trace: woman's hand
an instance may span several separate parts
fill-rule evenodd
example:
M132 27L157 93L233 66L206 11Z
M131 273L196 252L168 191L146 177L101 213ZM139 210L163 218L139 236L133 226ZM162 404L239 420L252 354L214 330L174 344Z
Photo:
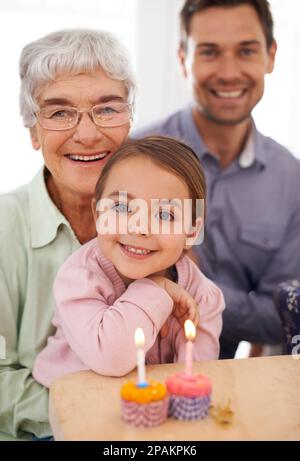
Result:
M192 320L196 327L199 323L199 318L198 307L193 298L184 288L177 284L164 277L157 275L151 275L147 277L156 283L167 292L173 301L173 308L172 315L177 319L179 323L183 326L185 321L188 319ZM167 320L160 330L161 337L166 337L168 334L168 322Z

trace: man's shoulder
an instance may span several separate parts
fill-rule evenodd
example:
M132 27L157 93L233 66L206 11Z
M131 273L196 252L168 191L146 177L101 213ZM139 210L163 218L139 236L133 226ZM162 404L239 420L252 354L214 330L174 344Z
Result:
M260 186L254 188L261 197L258 203L260 207L270 207L272 202L277 207L279 199L281 201L286 221L289 221L292 215L299 213L300 199L299 192L300 162L287 148L271 138L261 135L256 154L263 161L263 167L256 178L259 182ZM275 223L275 212L273 222Z
M185 133L183 128L182 123L186 116L187 110L183 109L178 111L171 114L163 119L160 120L133 131L132 138L140 138L151 135L155 135L170 136L178 138L183 138Z
M287 148L272 138L264 135L260 133L261 140L260 145L262 148L266 157L267 164L271 167L273 171L278 171L278 174L284 175L289 174L292 176L299 175L300 171L300 162L298 158Z

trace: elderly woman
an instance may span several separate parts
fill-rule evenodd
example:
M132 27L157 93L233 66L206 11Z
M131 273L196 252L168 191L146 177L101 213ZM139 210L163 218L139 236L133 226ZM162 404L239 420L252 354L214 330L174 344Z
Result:
M0 333L6 340L6 359L0 361L0 434L5 439L9 436L31 438L49 436L51 431L48 421L48 391L32 379L31 373L35 357L45 345L48 336L54 332L51 323L54 306L52 291L53 281L59 267L73 251L96 235L91 208L91 200L96 182L106 161L127 138L130 126L135 87L131 66L125 49L114 37L105 32L86 30L63 30L49 35L27 45L23 50L20 61L21 90L20 103L24 125L29 129L33 148L42 151L44 166L30 183L0 198Z

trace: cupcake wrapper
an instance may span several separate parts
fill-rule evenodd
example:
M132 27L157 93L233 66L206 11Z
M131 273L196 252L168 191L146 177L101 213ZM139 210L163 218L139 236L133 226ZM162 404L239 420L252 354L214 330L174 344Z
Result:
M137 427L149 427L156 426L163 423L166 419L168 415L168 409L169 399L165 398L162 400L158 401L147 404L140 404L135 402L131 402L123 400L121 401L122 411L122 415L123 419L126 423L131 424Z
M174 396L174 395L170 397L169 410L169 416L181 420L193 420L202 419L208 416L208 414L211 398L210 400L210 396L200 397L194 397Z

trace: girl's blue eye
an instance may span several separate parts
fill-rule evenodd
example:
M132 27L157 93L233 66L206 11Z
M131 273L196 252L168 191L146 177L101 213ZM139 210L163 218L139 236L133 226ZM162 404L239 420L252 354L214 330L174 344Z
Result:
M127 203L116 203L113 207L114 210L118 213L125 213L129 212L129 209Z
M170 221L174 220L174 218L173 216L170 212L165 210L161 210L159 213L159 218L163 221Z

